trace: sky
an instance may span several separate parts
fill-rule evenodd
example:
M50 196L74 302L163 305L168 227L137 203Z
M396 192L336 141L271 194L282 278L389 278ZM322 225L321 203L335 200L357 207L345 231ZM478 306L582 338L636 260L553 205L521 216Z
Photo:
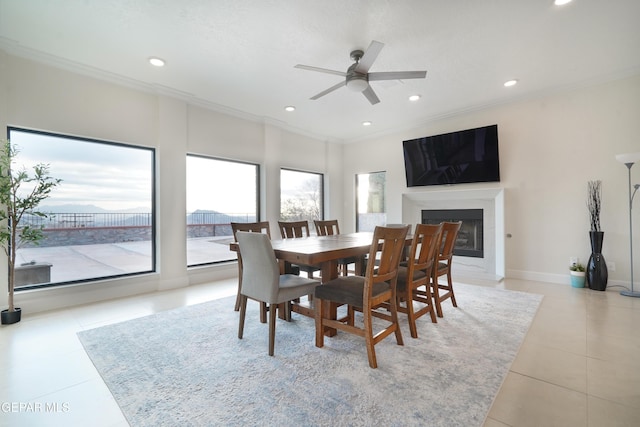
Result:
M191 155L187 157L187 214L197 210L213 210L230 214L256 213L256 176L257 170L256 165L208 158ZM226 185L211 185L221 183L222 181Z
M80 205L91 205L111 211L123 211L131 209L143 209L151 211L153 172L153 153L151 149L104 142L70 138L11 129L10 142L20 150L13 167L26 168L32 176L34 165L40 163L49 164L50 176L62 180L42 206ZM197 210L210 210L231 214L256 214L256 183L258 168L252 164L189 155L186 159L187 180L186 197L187 201L186 214ZM305 189L306 173L283 170L280 184L282 195L294 194ZM221 183L225 185L212 185Z
M63 180L52 192L50 196L42 205L56 206L69 204L92 205L109 210L125 210L135 208L151 209L153 151L143 148L133 148L107 143L89 143L85 141L27 132L12 130L10 136L11 143L18 148L19 152L14 162L14 167L27 169L33 176L33 166L38 163L48 164L51 177Z

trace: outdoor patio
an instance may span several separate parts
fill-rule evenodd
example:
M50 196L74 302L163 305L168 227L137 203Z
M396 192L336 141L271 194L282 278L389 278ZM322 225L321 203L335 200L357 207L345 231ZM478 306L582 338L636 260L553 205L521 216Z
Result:
M106 244L78 245L28 248L20 249L17 254L17 265L34 262L51 264L51 283L58 283L81 280L92 278L113 276L152 270L152 248L149 241ZM190 265L196 265L231 259L235 259L236 254L230 250L228 245L232 240L231 236L195 238L187 239L187 258Z

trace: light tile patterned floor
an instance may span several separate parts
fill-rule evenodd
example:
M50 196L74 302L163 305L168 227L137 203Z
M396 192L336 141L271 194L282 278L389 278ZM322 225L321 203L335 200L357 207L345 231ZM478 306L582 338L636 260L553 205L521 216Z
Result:
M485 422L485 427L506 426L640 426L640 300L621 296L617 291L598 292L555 284L507 279L498 285L484 285L546 295L539 311ZM159 293L109 301L38 314L25 313L20 324L0 327L0 425L56 426L64 423L69 426L124 426L128 425L112 397L83 350L76 336L76 332L157 312L235 294L236 280L227 280ZM453 309L450 305L445 305L445 312Z

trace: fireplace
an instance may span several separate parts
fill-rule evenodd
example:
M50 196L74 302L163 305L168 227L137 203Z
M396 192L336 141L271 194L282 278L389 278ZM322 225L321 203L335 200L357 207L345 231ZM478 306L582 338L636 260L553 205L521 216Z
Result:
M482 235L483 257L458 256L453 265L453 274L459 280L463 277L493 281L501 281L505 276L505 189L498 187L486 188L447 187L441 186L432 190L416 191L412 189L402 195L402 212L401 221L393 221L411 224L422 223L422 210L447 209L480 209L483 213Z
M436 210L422 210L422 224L438 224L442 222L453 222L462 221L462 225L458 234L453 253L458 256L472 257L477 258L484 258L483 231L483 225L484 221L483 209L440 209Z

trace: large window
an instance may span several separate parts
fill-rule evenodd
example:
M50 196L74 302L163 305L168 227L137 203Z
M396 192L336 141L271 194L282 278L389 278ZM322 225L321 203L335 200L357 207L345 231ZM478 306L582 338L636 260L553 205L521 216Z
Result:
M307 220L310 224L310 230L314 232L313 220L323 220L323 174L307 172L286 169L281 169L280 178L280 185L281 189L280 198L280 216L282 221L294 221Z
M356 175L356 200L357 208L356 231L373 231L376 225L386 225L385 193L386 173L384 171Z
M229 244L233 239L230 222L255 222L259 220L259 165L193 155L187 155L187 265L192 266L208 264L237 259L236 253L229 250Z
M33 164L48 163L51 177L63 180L37 209L48 214L48 218L30 216L22 219L32 225L43 227L44 238L39 245L24 245L17 248L16 290L152 272L155 268L154 173L154 149L14 128L9 128L8 137L19 152L13 167L24 168L33 173Z

